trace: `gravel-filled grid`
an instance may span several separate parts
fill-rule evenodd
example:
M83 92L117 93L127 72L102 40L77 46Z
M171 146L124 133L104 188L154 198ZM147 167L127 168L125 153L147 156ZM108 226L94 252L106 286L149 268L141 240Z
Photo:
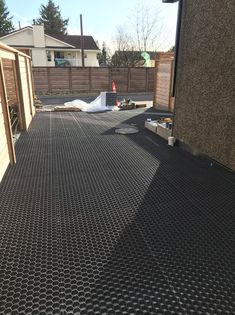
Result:
M82 113L38 113L28 132L22 134L16 144L17 165L9 167L0 185L0 314L8 315L43 314L73 314L77 315L110 314L147 314L235 314L234 285L235 260L234 256L235 180L234 173L210 165L207 161L184 152L180 148L167 146L166 142L142 127L147 116L142 110L90 114ZM129 135L115 134L115 128L137 127L140 133Z

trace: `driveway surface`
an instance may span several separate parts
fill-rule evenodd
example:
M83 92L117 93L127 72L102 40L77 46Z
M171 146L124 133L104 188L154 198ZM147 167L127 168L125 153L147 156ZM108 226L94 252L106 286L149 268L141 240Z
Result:
M167 146L165 141L143 128L145 116L143 109L130 111L89 114L85 113L63 113L43 112L36 115L28 133L23 133L16 144L17 164L13 167L9 167L0 185L0 314L60 314L111 314L204 314L234 314L234 272L235 268L234 241L235 178L233 173L217 167L200 158L193 157L179 148ZM139 127L139 133L131 135L120 135L115 133L116 127Z

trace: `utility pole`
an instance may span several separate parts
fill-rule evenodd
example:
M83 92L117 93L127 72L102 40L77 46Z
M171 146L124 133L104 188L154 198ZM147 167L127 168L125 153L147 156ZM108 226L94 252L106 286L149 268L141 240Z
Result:
M82 14L80 14L80 20L81 36L81 53L82 63L82 67L86 66L85 65L84 52L84 44L83 29Z

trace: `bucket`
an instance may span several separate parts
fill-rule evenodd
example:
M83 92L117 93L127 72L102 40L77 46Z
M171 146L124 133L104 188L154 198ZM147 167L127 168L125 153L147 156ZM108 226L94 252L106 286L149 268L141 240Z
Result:
M175 138L171 136L169 137L168 138L168 145L173 146L174 146L175 140Z

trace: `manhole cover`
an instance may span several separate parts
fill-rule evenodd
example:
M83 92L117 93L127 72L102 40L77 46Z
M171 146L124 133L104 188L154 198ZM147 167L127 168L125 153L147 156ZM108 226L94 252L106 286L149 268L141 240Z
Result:
M115 130L115 133L120 134L134 134L139 132L140 131L136 128L132 128L129 127L125 128L120 128Z

